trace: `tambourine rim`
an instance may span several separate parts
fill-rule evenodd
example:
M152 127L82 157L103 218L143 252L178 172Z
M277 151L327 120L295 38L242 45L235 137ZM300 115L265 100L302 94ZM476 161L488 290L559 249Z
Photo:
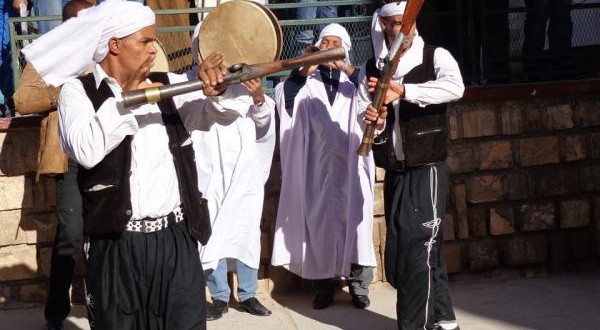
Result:
M283 34L281 26L279 23L279 21L274 13L267 7L260 3L255 2L248 0L240 0L243 1L247 1L252 2L260 7L267 13L271 20L271 21L276 28L275 30L276 36L279 42L278 44L280 45L278 48L277 54L273 60L279 60L280 57L283 49Z

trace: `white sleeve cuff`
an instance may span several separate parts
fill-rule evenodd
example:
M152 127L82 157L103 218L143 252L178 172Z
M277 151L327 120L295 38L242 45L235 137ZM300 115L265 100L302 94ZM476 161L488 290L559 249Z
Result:
M270 98L265 97L265 101L259 106L253 104L251 110L253 119L257 128L261 128L266 127L270 124L271 116L271 109L274 109L274 103Z
M121 140L123 136L130 135L137 133L139 129L138 123L130 109L123 107L122 101L118 101L117 97L110 97L100 107L96 113L96 117L101 128L108 139L116 133L115 138Z

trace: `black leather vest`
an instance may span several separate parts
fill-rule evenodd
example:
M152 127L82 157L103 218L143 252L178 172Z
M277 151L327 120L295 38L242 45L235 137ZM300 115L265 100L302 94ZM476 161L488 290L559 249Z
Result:
M83 206L84 230L86 235L91 236L120 233L124 231L127 223L132 216L130 188L131 148L132 136L127 136L115 149L105 156L103 160L91 169L86 169L79 165L78 184L82 194ZM169 148L172 153L179 185L181 200L188 226L192 235L203 244L207 242L211 233L210 220L206 201L197 187L197 175L195 163L195 156L189 136L183 125L172 99L166 99L158 103L169 138ZM104 80L96 90L93 73L79 78L96 111L110 97L114 95ZM166 73L151 73L150 80L168 84L168 77Z
M407 168L444 161L447 155L448 127L446 113L446 104L439 104L422 107L402 99L400 103L399 118L395 118L395 113L391 103L387 105L388 115L384 132L378 136L373 147L373 152L376 165L385 169L401 171ZM415 84L422 83L436 79L433 59L435 47L425 45L422 63L414 68L404 76L403 84ZM400 125L400 130L402 137L402 147L405 156L405 160L398 160L395 154L392 139L392 133L394 125ZM373 57L366 64L366 77L381 77L381 71L376 68Z

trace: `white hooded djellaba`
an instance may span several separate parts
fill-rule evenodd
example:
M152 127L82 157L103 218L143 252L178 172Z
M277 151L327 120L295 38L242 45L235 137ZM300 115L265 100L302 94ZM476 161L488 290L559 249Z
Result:
M357 113L356 88L345 73L341 72L338 90L334 101L331 105L321 77L318 70L308 76L306 82L295 98L291 116L286 112L282 83L276 89L277 108L281 119L280 142L282 170L282 184L273 247L272 262L273 266L282 266L305 279L317 279L349 276L351 264L376 266L372 235L374 174L375 170L372 156L362 157L355 154L363 135L362 122ZM322 31L319 41L326 35L340 36L347 52L350 48L350 39L344 28L337 24L331 24Z

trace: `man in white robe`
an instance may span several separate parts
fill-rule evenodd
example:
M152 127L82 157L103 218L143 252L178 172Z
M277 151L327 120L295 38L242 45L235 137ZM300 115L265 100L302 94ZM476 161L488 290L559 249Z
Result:
M235 270L238 282L237 295L241 309L254 315L266 316L272 313L255 298L258 282L258 270L260 262L261 223L265 184L269 174L275 144L274 101L263 93L261 82L259 78L239 84L230 85L221 95L210 97L214 102L203 110L206 126L192 133L192 139L196 155L199 187L208 201L212 228L212 236L206 245L199 247L200 256L204 269L210 269L207 279L207 283L213 302L207 310L207 320L219 319L227 311L231 292L227 278L227 270ZM198 27L193 39L194 58L197 58Z
M355 99L357 70L351 67L346 56L346 61L338 61L293 72L291 78L276 87L277 107L281 120L280 141L282 172L282 183L271 264L283 267L303 278L313 280L317 292L312 308L321 309L328 307L333 300L337 278L346 278L349 283L353 306L363 309L369 305L368 286L372 280L372 269L376 264L372 235L374 168L372 157L360 157L355 153L362 136L361 122L357 115L357 104ZM343 46L348 54L351 44L347 31L340 24L331 24L322 29L317 46L322 50Z

